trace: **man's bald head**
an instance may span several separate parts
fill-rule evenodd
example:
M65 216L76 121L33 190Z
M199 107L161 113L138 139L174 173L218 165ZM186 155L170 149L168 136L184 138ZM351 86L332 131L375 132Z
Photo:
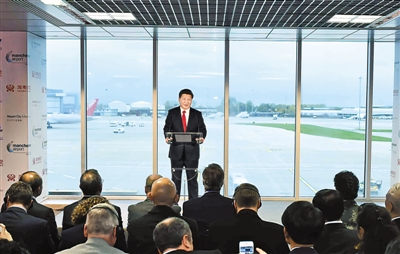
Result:
M42 187L43 183L42 179L39 174L38 174L34 171L28 171L24 173L23 173L20 178L19 181L26 183L31 186L33 192L33 196L36 197L40 196L42 192Z
M400 216L400 183L396 183L390 188L386 195L385 206L392 218Z
M146 179L145 192L146 194L150 192L151 190L152 185L154 181L159 179L163 177L162 176L157 174L151 174L153 175L149 175Z
M172 206L177 200L176 188L175 185L170 179L163 177L153 182L151 190L150 197L156 206L157 205L163 205Z

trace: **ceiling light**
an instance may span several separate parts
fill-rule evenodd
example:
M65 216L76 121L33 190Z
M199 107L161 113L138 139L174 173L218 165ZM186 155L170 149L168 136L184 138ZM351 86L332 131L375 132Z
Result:
M332 18L327 21L327 22L334 23L345 23L349 22L353 19L357 17L357 15L334 15Z
M383 16L371 16L361 15L356 18L350 21L352 23L371 23L376 20L382 17Z
M67 4L62 0L41 0L41 2L43 2L45 4L49 5L62 6L66 6Z
M363 15L334 15L332 18L327 21L327 22L332 23L371 23L376 20L382 17L382 16Z
M94 20L136 20L136 18L131 14L133 13L107 13L89 12L84 12L87 16Z

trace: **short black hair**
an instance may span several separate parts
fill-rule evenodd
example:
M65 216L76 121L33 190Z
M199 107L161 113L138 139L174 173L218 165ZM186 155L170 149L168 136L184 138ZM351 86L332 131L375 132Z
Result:
M19 180L28 184L31 186L33 192L36 192L39 188L43 186L43 181L39 174L37 172L33 171L25 171L21 176ZM23 177L28 174L29 174L33 176L34 177Z
M8 197L9 202L21 204L26 207L29 207L31 203L33 195L32 189L29 184L22 182L17 182L13 184L12 184L6 193L6 197Z
M9 241L6 239L0 239L0 253L9 254L29 254L29 251L19 245L21 244L15 241Z
M184 235L188 235L190 240L192 239L192 234L189 225L183 220L177 217L171 217L164 220L157 224L153 232L153 239L157 248L162 252L169 248L175 248L179 247L182 243L182 238L183 240Z
M182 89L179 93L179 97L180 99L182 95L185 94L191 95L191 96L193 100L194 96L193 92L189 89Z
M352 172L348 171L342 171L338 173L337 173L334 178L334 183L335 189L339 191L341 194L344 200L352 200L356 199L358 195L359 185L359 180L356 175Z
M321 210L324 216L326 221L331 221L338 220L342 217L344 210L344 201L339 191L331 189L322 189L315 194L315 196L312 201L313 205L317 208Z
M290 237L295 243L300 244L314 244L317 240L321 234L324 227L324 217L321 211L317 208L313 206L310 202L304 201L296 201L287 207L283 214L281 219L282 223Z
M224 172L220 165L216 164L217 163L212 163L207 166L202 173L203 181L204 186L206 191L220 191L224 181Z
M241 184L235 188L235 191L233 195L233 199L234 199L238 207L252 207L257 206L258 202L260 199L260 195L258 190L257 187L252 184L248 183L243 183Z
M385 254L396 254L400 253L400 237L398 237L394 238L387 246L386 249Z
M88 170L87 170L81 175L80 180L80 186L79 186L82 191L84 195L97 195L102 186L102 179L97 170L95 169L90 169Z

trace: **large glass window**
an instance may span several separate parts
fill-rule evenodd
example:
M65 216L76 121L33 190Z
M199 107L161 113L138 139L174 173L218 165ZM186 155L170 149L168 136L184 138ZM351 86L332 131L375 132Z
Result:
M97 168L104 180L103 191L116 195L126 193L132 195L144 195L145 178L152 173L152 63L152 41L89 40L87 45L88 51L88 126L88 168ZM93 107L97 101L97 107Z
M365 83L367 56L367 43L341 42L337 43L329 42L303 42L302 77L301 133L300 186L300 196L313 196L316 191L325 188L333 188L334 175L343 170L353 171L362 182L364 178L365 114L366 96Z
M192 103L192 107L201 111L207 128L207 136L204 143L200 147L199 175L198 178L200 196L204 191L201 179L201 172L209 163L217 163L223 167L223 147L224 127L223 122L224 102L224 71L224 43L220 41L167 41L159 40L159 84L158 97L159 111L158 134L158 170L160 174L167 177L171 177L171 165L168 156L169 146L165 142L163 130L165 123L165 118L168 110L179 105L178 100L178 94L181 89L188 88L192 90L194 94L194 98ZM182 184L181 195L183 195L183 182Z
M294 196L294 135L295 109L294 105L295 91L295 42L276 43L272 42L246 42L232 41L230 49L230 67L229 130L229 194L232 195L235 187L244 182L249 182L257 186L262 196Z

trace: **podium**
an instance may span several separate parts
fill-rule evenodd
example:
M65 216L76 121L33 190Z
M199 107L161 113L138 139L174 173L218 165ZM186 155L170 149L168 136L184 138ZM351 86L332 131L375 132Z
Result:
M183 182L183 193L184 203L186 200L186 183L192 180L197 181L197 177L198 169L196 168L188 168L182 167L184 168L173 168L171 169L172 173L173 176L178 179L178 180ZM189 179L187 179L187 173L182 171L194 171L193 177L192 177ZM176 171L177 173L178 171L182 173L180 174L182 178L177 177Z
M182 144L191 144L196 143L200 144L202 143L201 138L203 138L203 133L199 132L166 132L165 135L165 137L169 139L168 144L173 144L177 145Z

